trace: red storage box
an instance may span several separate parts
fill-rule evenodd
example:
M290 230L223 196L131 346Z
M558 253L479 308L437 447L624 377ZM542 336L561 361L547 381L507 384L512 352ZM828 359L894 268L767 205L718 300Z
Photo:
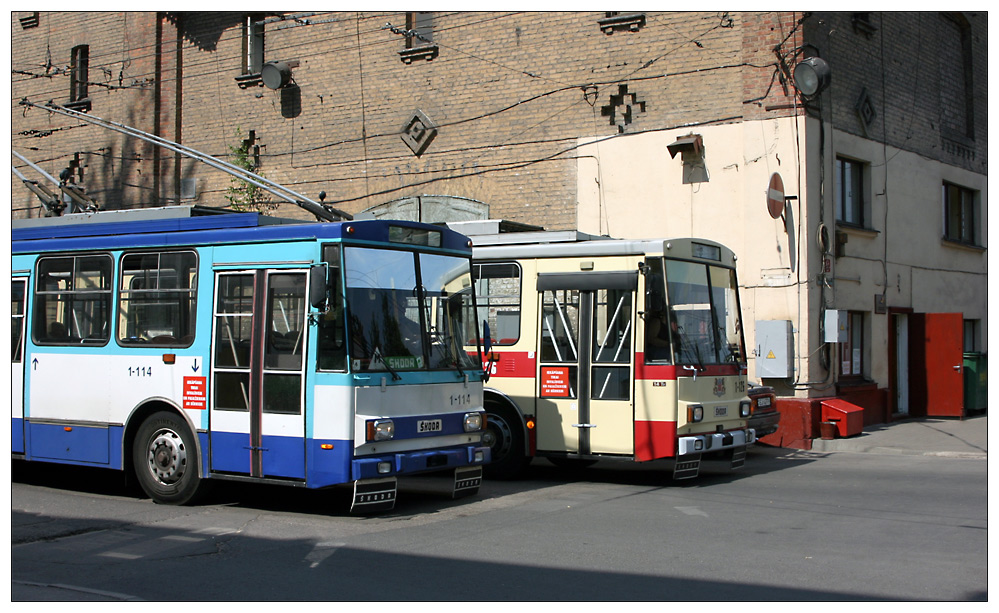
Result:
M821 401L821 422L837 422L837 434L841 437L845 437L858 435L863 432L864 418L864 409L858 406L837 398L833 398Z

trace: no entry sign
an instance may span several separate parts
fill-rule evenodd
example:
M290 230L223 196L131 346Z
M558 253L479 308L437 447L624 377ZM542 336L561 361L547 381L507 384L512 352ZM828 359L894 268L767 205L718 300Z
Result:
M767 194L767 205L770 216L775 219L779 219L783 215L785 204L785 197L783 181L779 173L773 173L770 179Z

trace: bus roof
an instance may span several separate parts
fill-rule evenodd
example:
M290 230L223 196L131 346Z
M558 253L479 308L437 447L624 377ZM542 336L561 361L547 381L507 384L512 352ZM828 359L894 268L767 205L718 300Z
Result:
M192 246L196 245L327 239L362 243L366 242L393 243L409 246L419 246L469 252L468 238L447 228L407 221L369 220L325 223L271 218L257 213L236 213L196 207L173 206L157 208L70 214L59 217L12 221L12 254L74 250ZM427 234L440 233L441 239L434 244L421 243L410 234L403 236L389 230L393 227L425 230Z
M714 241L698 238L618 239L603 235L594 235L574 230L546 231L539 227L528 229L511 227L504 220L484 220L469 222L449 222L446 226L470 237L473 243L473 257L477 260L516 258L525 259L568 257L588 257L634 255L668 255L673 248L683 245L681 250L674 251L675 257L704 259L700 255L694 254L691 246L696 243L720 248L718 254L725 250L722 245Z
M485 221L448 223L448 227L459 231L472 239L473 249L472 257L477 260L557 258L566 257L589 257L635 255L663 255L682 259L713 260L728 266L735 266L735 255L721 244L707 239L686 237L680 238L622 239L585 233L574 230L545 230L538 228L528 231L507 231L501 220L483 220Z

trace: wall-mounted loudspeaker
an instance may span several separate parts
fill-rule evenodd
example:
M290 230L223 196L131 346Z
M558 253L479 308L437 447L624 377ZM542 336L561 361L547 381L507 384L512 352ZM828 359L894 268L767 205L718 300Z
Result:
M292 74L290 66L286 62L272 61L264 64L261 70L261 77L265 86L271 89L280 89L286 86L290 83Z

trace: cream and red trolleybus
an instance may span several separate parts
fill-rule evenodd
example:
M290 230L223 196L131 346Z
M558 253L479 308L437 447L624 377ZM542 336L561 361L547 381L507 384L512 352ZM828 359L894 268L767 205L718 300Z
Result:
M486 471L498 476L512 476L538 455L560 465L580 465L608 459L642 462L663 459L673 460L674 479L697 477L703 457L730 459L733 469L743 465L747 446L757 441L754 430L746 426L755 401L747 395L747 370L734 252L715 241L687 238L656 240L620 240L574 232L499 232L504 221L463 222L452 226L472 238L478 321L486 321L489 380L484 395L487 425L483 443L490 445L492 462Z

